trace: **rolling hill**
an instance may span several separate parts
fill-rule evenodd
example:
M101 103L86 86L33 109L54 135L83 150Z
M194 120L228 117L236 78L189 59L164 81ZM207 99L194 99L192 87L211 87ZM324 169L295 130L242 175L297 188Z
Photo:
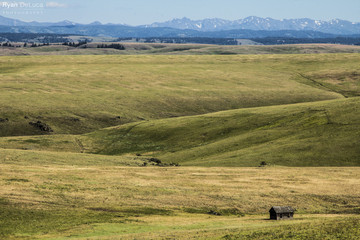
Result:
M359 144L360 140L360 126L358 117L360 109L360 97L355 98L289 105L274 106L225 111L203 115L137 122L100 130L80 136L64 135L0 138L0 148L80 153L85 152L94 154L127 156L137 164L155 157L164 163L169 164L173 163L190 166L209 166L250 167L259 166L261 162L272 165L293 166L360 166Z
M90 55L108 52L92 48L67 50L65 46L53 46L31 49L32 54L45 54L40 56L0 56L0 239L233 239L322 239L327 238L356 239L359 234L360 112L360 57L355 47L321 45L236 47L203 46L193 45L129 44L124 52L141 55ZM271 206L292 206L297 209L294 221L268 221L268 211ZM295 53L314 53L319 51L324 54L290 54ZM220 55L220 53L235 53L244 55ZM267 53L260 55L249 55L244 53Z
M1 122L0 136L16 136L44 134L50 133L28 124L40 121L50 126L54 134L82 134L106 127L138 121L195 115L233 109L308 102L335 99L359 95L358 78L358 54L322 54L317 55L300 55L194 56L43 56L1 57L1 71L0 118L9 120ZM328 73L330 68L333 79L325 78Z
M258 166L263 161L269 164L288 166L360 166L360 153L358 144L360 140L360 128L358 116L360 112L360 98L353 99L339 100L324 102L236 110L191 117L143 122L98 131L85 135L90 139L85 139L86 146L91 146L91 152L114 155L137 154L155 156L168 163L173 162L183 165L200 166Z
M145 43L127 42L115 43L124 46L125 50L120 50L112 48L99 48L96 46L106 44L94 42L78 47L60 45L56 45L33 47L0 47L0 56L18 56L41 55L224 55L275 54L308 54L331 53L360 53L360 46L356 46L335 44L309 44L273 45L267 46L261 45L223 46L203 44L178 44L156 43ZM73 35L71 38L77 39ZM249 44L253 44L251 40ZM109 46L111 43L107 43Z
M2 148L12 149L101 154L127 156L138 161L143 161L155 157L166 163L179 163L183 165L216 166L258 166L263 160L269 164L289 166L359 166L358 142L359 130L358 114L359 108L359 54L320 54L313 55L183 56L87 56L8 57L2 58L2 83L0 132L3 137L0 142Z

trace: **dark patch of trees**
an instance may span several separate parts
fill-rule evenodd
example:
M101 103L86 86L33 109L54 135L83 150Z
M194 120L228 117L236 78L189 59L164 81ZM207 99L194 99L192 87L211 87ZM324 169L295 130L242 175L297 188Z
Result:
M85 49L86 47L87 42L88 44L87 40L83 41L79 41L78 43L72 42L64 42L62 45L73 47L77 47L84 46Z
M31 43L30 47L35 47L48 46L51 44L49 43L45 43L39 44L35 43ZM27 45L25 42L24 47L27 47Z
M118 41L131 41L135 38L129 37L125 38L118 38Z
M0 46L7 47L22 47L20 46L27 47L35 47L48 46L51 44L49 43L44 43L40 44L39 42L39 44L35 43L29 43L29 44L25 42L23 45L15 44L9 43L11 42L6 42L2 44L0 44ZM29 45L30 44L32 45Z
M57 34L37 33L0 33L0 41L19 42L26 42L51 43L61 43L67 41L67 37L70 35L64 34Z
M101 44L96 46L98 47L96 48L110 48L120 50L125 50L125 49L124 45L120 44L108 44L110 45L106 44Z
M188 43L203 44L227 45L238 45L238 41L236 39L232 38L217 38L197 37L150 37L146 38L136 38L135 40L136 42L153 43L169 43L184 44ZM124 41L133 40L133 38L120 38L116 41Z
M0 46L5 47L11 48L9 47L16 48L20 47L22 46L18 44L14 44L9 42L6 42L1 44L0 42Z
M50 126L45 123L44 123L40 121L35 121L33 122L29 122L29 124L40 130L44 132L53 132L53 131Z
M4 43L0 46L7 47L13 47L15 46L10 43L10 42L6 42Z

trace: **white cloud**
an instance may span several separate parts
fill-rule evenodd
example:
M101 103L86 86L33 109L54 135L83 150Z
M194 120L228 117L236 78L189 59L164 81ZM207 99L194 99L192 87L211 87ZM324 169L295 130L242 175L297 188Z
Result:
M47 2L46 5L47 8L65 8L69 6L66 4L55 2Z

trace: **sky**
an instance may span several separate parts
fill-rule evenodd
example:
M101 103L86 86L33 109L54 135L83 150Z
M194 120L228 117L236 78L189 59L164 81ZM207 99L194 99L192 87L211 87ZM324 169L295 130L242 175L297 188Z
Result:
M354 22L360 22L360 0L251 0L100 0L8 0L6 1L0 0L0 15L10 18L14 18L26 21L55 22L64 20L68 20L80 23L90 23L95 21L99 21L103 23L118 23L132 25L136 25L149 24L155 22L161 22L173 19L186 17L194 20L198 20L208 18L221 18L229 20L235 20L244 18L249 16L268 17L276 19L307 18L318 20L329 20L337 18Z

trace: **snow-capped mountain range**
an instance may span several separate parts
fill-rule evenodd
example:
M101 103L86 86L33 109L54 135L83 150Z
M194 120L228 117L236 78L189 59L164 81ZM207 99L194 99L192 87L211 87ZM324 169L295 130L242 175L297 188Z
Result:
M188 18L174 19L170 21L145 25L145 27L167 27L179 29L188 29L200 31L218 31L238 29L259 30L275 31L278 30L295 30L304 31L302 30L317 31L327 33L344 35L355 34L360 34L360 23L355 23L348 21L337 19L327 21L308 19L310 18L276 20L271 18L263 18L252 16L246 18L233 21L216 18L200 20L192 20Z
M132 26L121 24L103 24L97 21L89 24L81 24L70 21L63 21L55 23L47 22L26 22L0 16L0 32L15 33L43 33L72 34L79 34L97 36L126 37L143 37L147 36L152 37L160 36L165 37L169 36L198 37L239 38L263 37L284 36L288 37L323 38L331 37L360 35L360 24L338 19L328 21L314 20L306 18L298 19L290 19L278 20L270 18L249 17L233 21L215 18L211 19L197 20L192 20L187 18L175 19L165 22L139 26Z

